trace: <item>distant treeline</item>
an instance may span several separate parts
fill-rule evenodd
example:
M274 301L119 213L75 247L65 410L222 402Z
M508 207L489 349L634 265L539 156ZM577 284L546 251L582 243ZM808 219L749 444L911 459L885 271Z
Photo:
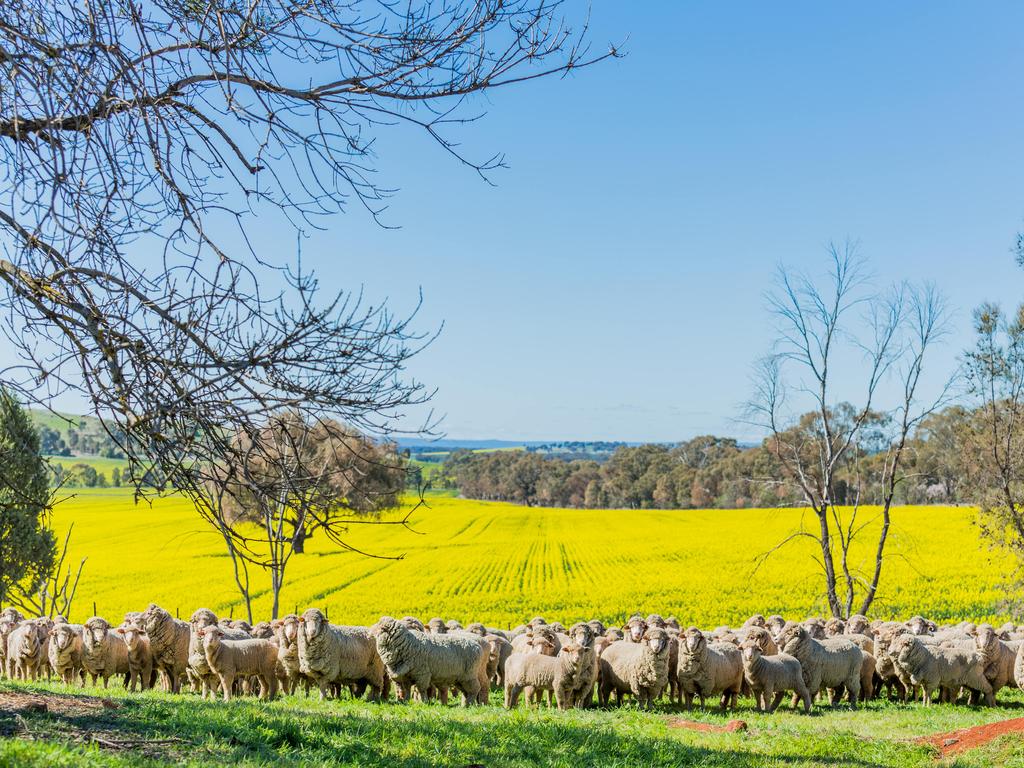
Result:
M792 478L787 478L768 440L756 447L740 447L735 440L708 435L673 445L618 446L607 461L565 460L525 451L480 452L456 451L447 460L436 485L456 486L463 497L544 506L587 508L729 508L778 506L802 501ZM897 487L896 503L957 503L965 500L958 497L958 478L970 470L959 457L957 432L969 428L970 414L961 407L953 407L929 416L917 429L907 447L904 473ZM865 439L848 451L833 493L838 504L872 504L880 498L883 468L887 455L882 438L887 424L886 416L874 415L875 430L864 430ZM816 429L812 418L807 417L795 429Z

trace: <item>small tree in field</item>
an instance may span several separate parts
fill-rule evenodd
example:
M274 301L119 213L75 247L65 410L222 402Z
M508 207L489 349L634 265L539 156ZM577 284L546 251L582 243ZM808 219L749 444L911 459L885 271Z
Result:
M777 290L769 296L769 305L777 321L778 334L772 353L761 361L755 376L756 393L749 406L753 422L767 432L766 446L781 468L782 476L768 481L785 486L813 516L811 526L803 525L760 559L792 540L813 540L829 611L836 617L847 617L855 610L867 614L878 593L891 521L892 504L898 485L904 480L903 461L909 438L921 421L945 402L949 384L934 398L921 402L919 387L926 355L944 332L945 312L942 298L930 287L897 286L884 295L869 290L863 263L850 248L831 247L831 270L826 289L807 276L781 270ZM882 489L878 516L865 520L860 507L860 460L869 455L884 455L879 480ZM870 565L861 568L852 556L854 542L872 535ZM837 390L848 392L853 381L862 393L857 404L837 401ZM895 403L884 409L879 403L883 382L893 384Z
M34 593L41 587L54 567L56 548L54 536L47 526L47 514L53 502L47 467L40 454L38 436L30 421L27 413L7 390L0 389L0 604L7 603L16 592Z

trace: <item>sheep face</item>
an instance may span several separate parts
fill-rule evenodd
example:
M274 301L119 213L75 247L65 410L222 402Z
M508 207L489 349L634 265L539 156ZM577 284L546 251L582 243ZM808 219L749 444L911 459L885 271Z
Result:
M588 649L592 647L595 638L595 634L589 624L577 623L571 629L569 634L573 641L584 649Z
M671 616L666 619L666 627L678 631L682 630L680 624L677 618L673 616Z
M550 632L537 632L530 637L526 644L532 648L530 652L542 655L550 656L554 656L556 652L556 645L554 637Z
M862 634L869 635L871 628L869 623L865 616L853 616L847 621L845 629L846 633L855 634Z
M763 655L761 647L755 642L745 641L740 647L744 664L749 665L755 662Z
M779 644L784 652L793 655L795 651L810 639L810 635L806 627L799 625L795 625L785 630L780 638Z
M832 637L844 634L846 625L841 619L830 619L825 626L825 633L827 637Z
M300 625L299 617L293 614L289 614L280 620L280 631L285 643L291 645L297 643L298 633Z
M933 630L931 628L931 622L920 616L914 616L907 622L907 626L913 634L918 636L930 634Z
M691 654L697 653L706 643L703 633L697 627L689 627L683 635L683 638L687 652Z
M467 630L469 632L478 635L482 637L487 634L486 629L483 624L478 622L475 622L468 625Z
M20 644L20 648L21 652L29 656L34 656L38 651L40 643L38 632L34 631L26 631L21 633Z
M543 617L537 616L529 621L529 626L534 628L548 624Z
M562 647L560 653L566 656L573 666L579 666L585 649L581 646L575 643L571 643Z
M764 627L766 624L766 620L764 616L760 614L754 614L744 622L744 627Z
M311 641L325 631L328 623L325 616L319 609L312 608L305 611L302 616L298 618L300 629L304 634L307 641Z
M813 638L818 640L825 639L826 635L825 626L824 622L819 619L809 619L803 623L803 626L806 630L808 635Z
M665 620L661 616L657 614L651 614L645 619L646 625L664 629L666 625Z
M210 609L197 609L192 615L190 619L190 624L197 629L213 625L217 623L217 617Z
M669 643L669 638L667 632L658 628L652 628L647 631L642 638L656 655L660 655L668 651Z
M399 621L409 629L423 632L427 631L423 623L414 617L406 616Z
M975 645L985 658L995 658L998 651L999 638L995 629L991 625L983 624L977 630L975 637Z
M448 628L446 624L442 619L435 617L428 622L428 630L433 634L444 634L448 632Z
M260 622L252 628L251 633L254 638L263 639L271 639L274 635L274 629L270 622L263 621L265 622Z
M647 630L646 622L640 618L634 618L628 623L627 628L630 637L633 642L640 642Z
M0 620L0 636L6 638L20 622L22 619L17 619L8 614L4 616L2 620Z
M198 631L199 636L204 639L207 651L216 651L225 635L223 628L217 625L210 625Z
M783 629L786 623L785 619L779 615L771 615L766 620L766 628L776 637Z
M591 629L595 636L601 636L605 634L606 628L601 621L596 619L594 620L590 620L587 624Z
M129 625L126 627L120 627L115 630L123 639L129 651L135 651L139 646L146 634L144 630L134 625Z
M83 643L88 650L91 651L102 646L110 629L110 625L103 619L99 617L93 617L86 622L83 626Z
M76 633L71 627L65 624L58 624L51 629L49 633L51 639L51 643L56 647L58 651L65 651L71 646L75 639Z
M754 627L748 632L746 640L749 642L754 643L765 653L768 649L768 644L772 639L770 634L766 628Z

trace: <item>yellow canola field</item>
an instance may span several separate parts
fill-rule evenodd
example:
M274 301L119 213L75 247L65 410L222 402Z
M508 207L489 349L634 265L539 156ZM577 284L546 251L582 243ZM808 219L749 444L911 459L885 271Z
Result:
M755 559L794 529L802 513L791 510L561 510L435 497L411 517L415 533L396 526L354 526L349 541L365 551L404 559L373 559L333 549L322 535L308 541L308 552L290 560L281 613L316 605L327 609L332 622L369 623L383 614L480 620L503 628L539 615L567 622L592 616L616 623L635 610L677 615L682 622L706 627L739 622L755 611L799 618L822 609L820 581L807 539L776 552L755 574ZM88 557L71 618L83 621L95 609L113 619L153 601L184 617L197 607L209 607L221 615L244 616L223 544L183 498L167 498L136 505L124 489L85 490L57 507L53 521L61 534L73 521L72 560ZM970 508L906 507L895 510L889 551L875 615L1004 620L1011 561L979 543ZM256 620L269 615L268 575L254 570ZM872 562L865 546L852 563L866 570Z

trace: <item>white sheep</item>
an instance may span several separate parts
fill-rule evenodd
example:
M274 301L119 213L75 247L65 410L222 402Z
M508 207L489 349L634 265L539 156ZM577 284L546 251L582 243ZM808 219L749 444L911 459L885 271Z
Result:
M83 625L75 624L57 623L49 631L50 639L48 651L51 666L58 677L66 684L71 684L77 676L84 685L85 674L82 664L83 640Z
M781 650L799 660L808 690L814 695L826 688L833 689L832 705L837 706L844 690L848 692L851 706L856 707L860 697L863 651L853 643L840 637L820 641L812 637L805 626L797 625L784 630L779 643Z
M921 686L924 705L930 705L936 691L941 689L954 697L962 687L981 693L989 707L995 704L991 686L984 674L983 662L979 654L957 648L924 645L915 634L903 634L895 640L894 646L900 664L908 671L912 684Z
M655 628L646 631L638 644L628 641L616 641L605 649L599 660L599 695L601 706L606 706L613 690L620 705L624 693L632 693L641 708L650 708L661 695L668 683L669 649L669 636L665 630Z
M321 700L327 696L332 686L357 686L356 690L368 686L371 690L370 699L376 701L386 698L389 691L389 682L371 630L365 627L332 625L328 623L322 612L315 608L307 610L298 620L299 624L297 647L300 673L307 676L319 687Z
M153 681L153 657L149 639L144 629L134 623L116 628L115 633L122 638L127 649L128 657L129 680L128 689L135 692L137 684L142 691L149 689Z
M526 691L528 701L540 702L543 692L552 693L559 709L569 709L574 706L576 685L583 674L588 671L589 662L582 647L571 642L563 646L558 655L553 657L540 654L513 654L506 668L505 691L505 707L514 708L522 691Z
M188 624L173 617L165 610L154 604L150 604L145 611L141 613L139 619L149 638L155 667L159 672L164 690L179 693L182 676L186 675L188 664L190 629Z
M695 627L689 627L680 639L677 677L687 711L691 709L694 695L699 696L701 708L705 706L706 696L721 695L720 706L723 710L731 706L735 708L737 699L741 691L744 677L741 654L737 647L728 643L709 644L701 631ZM755 625L754 629L759 629L767 634L761 627Z
M83 624L83 642L82 665L90 677L93 685L101 678L106 689L110 677L116 675L128 675L129 671L127 646L119 635L110 631L112 626L101 617L92 617Z
M812 707L812 698L805 681L800 662L794 657L785 653L780 653L773 656L764 656L758 642L746 641L740 646L745 680L750 687L755 699L755 708L759 711L771 713L777 709L787 691L792 691L795 697L803 702L806 714L810 712Z
M277 684L275 669L277 662L277 649L271 642L261 639L229 640L225 638L225 632L220 626L212 625L198 630L199 635L203 640L207 663L212 672L218 676L225 701L230 700L233 686L236 679L251 677L258 678L260 685L260 699L271 700L276 696Z

